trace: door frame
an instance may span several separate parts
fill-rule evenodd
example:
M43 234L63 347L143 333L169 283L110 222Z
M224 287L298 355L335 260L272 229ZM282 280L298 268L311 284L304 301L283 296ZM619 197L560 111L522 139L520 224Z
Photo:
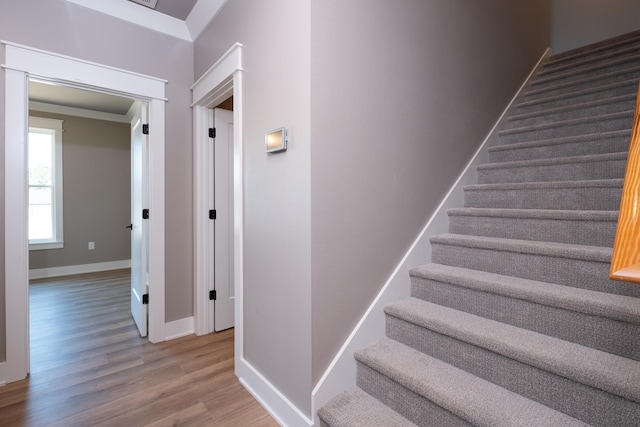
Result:
M211 154L212 146L207 132L212 120L212 109L233 94L234 100L233 112L234 124L233 154L233 191L232 200L234 216L233 223L233 239L234 243L233 260L235 303L234 308L234 319L235 337L234 342L236 375L243 356L243 282L244 190L242 118L243 114L242 79L242 44L236 42L192 87L193 104L194 202L194 330L197 336L213 332L209 322L211 306L208 297L208 288L213 272L212 258L213 252L213 243L209 241L207 232L209 207L208 203L212 185L207 179L208 160Z
M2 66L5 72L5 291L6 317L6 383L25 379L29 371L28 247L27 218L26 146L28 115L28 79L32 77L78 88L109 93L146 101L149 105L149 120L152 125L149 135L149 143L154 149L149 151L150 237L150 284L153 294L149 306L149 340L154 343L165 340L165 148L165 88L167 81L153 77L0 40L5 49L5 62Z

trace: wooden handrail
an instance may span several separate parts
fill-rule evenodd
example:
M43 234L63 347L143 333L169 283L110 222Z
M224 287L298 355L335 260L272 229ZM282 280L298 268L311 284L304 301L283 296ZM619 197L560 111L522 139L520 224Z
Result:
M640 85L639 87L634 120L621 201L610 272L610 279L626 281L640 284Z

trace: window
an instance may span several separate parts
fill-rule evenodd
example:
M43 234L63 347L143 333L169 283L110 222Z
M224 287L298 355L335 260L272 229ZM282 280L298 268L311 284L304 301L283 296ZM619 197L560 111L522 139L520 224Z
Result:
M62 141L62 120L29 117L28 148L28 234L30 250L63 248L63 235L63 204Z

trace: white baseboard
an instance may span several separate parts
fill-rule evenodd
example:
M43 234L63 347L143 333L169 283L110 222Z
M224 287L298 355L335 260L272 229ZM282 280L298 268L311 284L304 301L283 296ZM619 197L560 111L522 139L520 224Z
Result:
M236 358L235 373L241 383L275 420L281 426L294 426L307 427L313 425L313 421L299 410L296 406L262 375L248 362L242 358Z
M462 207L464 203L463 187L477 182L477 166L488 160L489 141L495 140L498 131L506 119L507 113L521 95L534 73L549 54L549 49L547 49L516 94L512 99L473 157L449 191L401 261L347 339L321 378L312 392L312 425L319 425L316 414L317 410L333 397L356 384L356 363L353 355L358 350L385 337L385 317L383 309L386 305L410 296L409 270L431 259L431 246L429 240L430 236L442 233L448 233L449 223L447 212L450 208Z
M194 334L194 316L185 318L170 322L165 324L165 340L167 341L179 338L185 336Z
M36 269L29 270L29 279L35 279L55 277L70 275L90 273L96 272L130 268L131 266L131 260L121 260L119 261L106 262L98 263L77 265Z
M6 362L0 362L0 387L6 385Z

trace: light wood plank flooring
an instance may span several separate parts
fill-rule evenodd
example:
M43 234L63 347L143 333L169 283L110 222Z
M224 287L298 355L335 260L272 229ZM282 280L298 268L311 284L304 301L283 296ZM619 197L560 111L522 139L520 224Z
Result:
M158 344L150 344L147 339L140 338L129 312L129 269L110 272L34 281L30 287L31 374L28 379L0 387L0 426L11 426L274 426L278 425L240 384L233 371L233 330L200 337L190 336Z

